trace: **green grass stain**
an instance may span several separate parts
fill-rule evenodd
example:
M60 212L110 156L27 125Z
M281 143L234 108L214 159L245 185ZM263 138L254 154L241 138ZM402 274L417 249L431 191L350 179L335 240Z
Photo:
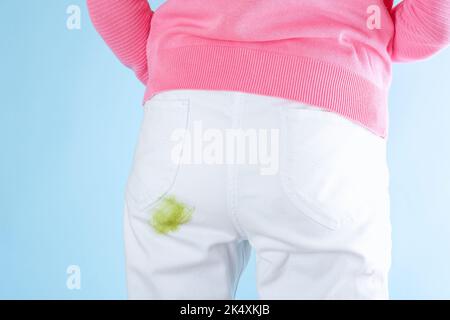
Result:
M163 198L157 206L152 212L152 216L149 223L154 229L158 233L162 234L166 234L169 232L177 230L181 224L184 224L190 221L194 208L190 207L183 203L177 200L174 196L170 195Z

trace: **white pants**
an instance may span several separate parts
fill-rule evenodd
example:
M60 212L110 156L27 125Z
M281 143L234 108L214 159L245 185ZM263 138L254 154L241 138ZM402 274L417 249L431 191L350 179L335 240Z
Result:
M256 252L258 293L260 299L387 299L391 248L391 231L389 215L389 173L386 161L386 141L358 124L334 113L285 99L229 91L173 90L159 93L146 103L139 140L127 186L124 220L128 294L130 299L233 299L240 276L248 261L252 247ZM244 134L246 144L236 142L239 134Z

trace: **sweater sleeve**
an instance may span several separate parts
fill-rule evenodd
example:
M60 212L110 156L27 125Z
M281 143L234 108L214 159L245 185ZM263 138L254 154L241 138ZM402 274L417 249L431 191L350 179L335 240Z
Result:
M450 0L404 0L396 6L391 12L395 27L395 33L392 45L391 57L394 62L404 62L424 59L432 55L447 46L450 42Z
M150 24L153 13L147 0L87 0L87 4L92 23L101 36L122 63L133 70L140 81L146 84L148 77L147 55L146 52L147 40L150 30Z

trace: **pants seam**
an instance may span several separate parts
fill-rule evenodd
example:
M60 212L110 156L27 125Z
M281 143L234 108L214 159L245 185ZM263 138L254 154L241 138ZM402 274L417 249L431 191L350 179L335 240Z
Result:
M241 239L247 239L247 235L239 221L237 213L238 181L238 171L237 164L228 164L228 174L229 184L228 182L229 190L230 202L231 202L229 214L230 214L232 221ZM235 92L233 96L235 100L232 106L232 128L236 129L241 127L242 108L241 103L241 93Z

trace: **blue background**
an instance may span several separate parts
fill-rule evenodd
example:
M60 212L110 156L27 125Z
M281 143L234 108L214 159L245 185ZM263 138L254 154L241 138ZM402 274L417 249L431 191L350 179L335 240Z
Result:
M129 70L121 66L96 33L89 20L84 1L78 0L15 1L1 0L0 5L0 71L0 298L121 299L126 297L122 235L122 214L123 192L138 132L142 111L140 107L144 89ZM395 299L450 298L450 140L450 49L433 58L415 64L395 65L390 101L390 129L388 157L391 174L391 203L393 230L393 262L390 280L391 297ZM241 280L237 298L256 299L254 255ZM81 30L67 30L66 25L66 9L70 4L81 5ZM66 268L73 264L81 267L81 290L69 290L66 286ZM150 1L154 9L162 1Z

